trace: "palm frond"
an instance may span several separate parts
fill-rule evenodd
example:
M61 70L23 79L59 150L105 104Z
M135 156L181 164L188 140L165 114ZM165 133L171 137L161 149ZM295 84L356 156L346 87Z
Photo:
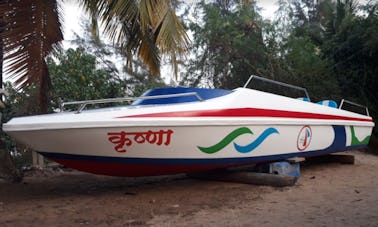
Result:
M177 53L184 53L188 49L189 39L181 23L175 14L172 8L167 8L161 20L156 23L158 25L155 29L157 47L158 45L163 53L171 53L172 50Z
M159 52L154 42L154 39L153 34L149 34L147 33L142 36L141 44L140 44L138 53L142 60L145 65L149 66L150 73L153 75L159 75L160 73L160 57Z
M122 0L80 0L82 5L92 14L98 13L105 27L105 32L114 43L124 48L127 53L137 54L148 67L152 74L159 74L160 68L160 55L175 56L172 60L173 64L177 64L173 59L177 59L178 55L184 54L188 48L189 40L184 29L171 6L167 0L130 0L126 1Z
M55 48L59 45L59 42L63 39L63 35L61 31L61 25L60 10L56 0L26 0L20 1L4 0L0 2L0 14L3 15L2 19L5 26L0 36L3 42L4 59L7 63L4 68L5 73L15 80L16 86L21 89L32 84L37 84L40 90L41 108L45 109L45 103L46 93L50 83L50 80L45 61L45 57Z

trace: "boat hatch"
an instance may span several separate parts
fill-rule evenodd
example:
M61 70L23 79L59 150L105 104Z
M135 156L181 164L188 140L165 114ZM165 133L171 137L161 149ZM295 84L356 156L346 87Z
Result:
M159 88L147 90L141 97L147 97L167 95L184 94L193 93L198 95L174 96L166 98L148 99L139 99L134 101L131 105L147 105L168 104L181 103L198 101L199 99L206 100L226 95L232 93L233 91L221 89L214 89L198 88L176 87L170 87L166 88Z

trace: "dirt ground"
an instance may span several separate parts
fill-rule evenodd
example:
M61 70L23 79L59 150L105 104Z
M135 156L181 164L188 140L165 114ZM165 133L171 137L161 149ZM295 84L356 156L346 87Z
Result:
M355 151L347 153L355 155L356 161L355 165L346 165L335 163L307 165L301 166L301 176L295 186L280 188L231 183L195 180L181 175L166 177L140 178L120 178L100 176L77 172L37 171L27 173L23 183L16 184L0 181L0 226L166 226L378 226L378 156Z

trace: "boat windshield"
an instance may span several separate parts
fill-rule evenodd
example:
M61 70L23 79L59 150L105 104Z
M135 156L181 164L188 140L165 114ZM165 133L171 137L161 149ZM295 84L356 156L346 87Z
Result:
M162 98L150 99L139 99L134 101L131 105L135 106L136 105L150 105L167 104L182 103L200 101L206 100L223 96L231 93L234 91L222 89L193 88L181 87L168 87L166 88L159 88L147 90L141 97L163 96ZM169 97L163 97L169 95Z

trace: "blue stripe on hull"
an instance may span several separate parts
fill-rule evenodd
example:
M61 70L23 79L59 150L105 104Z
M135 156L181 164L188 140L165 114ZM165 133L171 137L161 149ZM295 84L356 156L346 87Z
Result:
M227 164L243 164L263 162L282 160L294 157L301 157L321 155L348 150L360 149L367 146L350 146L348 147L344 147L344 149L338 150L329 151L329 149L306 152L298 152L285 154L265 156L252 157L230 158L199 159L166 159L144 158L129 158L115 157L93 156L81 155L63 154L44 152L39 152L44 156L48 158L54 159L75 160L115 163L133 164L168 165L190 164L197 165Z

